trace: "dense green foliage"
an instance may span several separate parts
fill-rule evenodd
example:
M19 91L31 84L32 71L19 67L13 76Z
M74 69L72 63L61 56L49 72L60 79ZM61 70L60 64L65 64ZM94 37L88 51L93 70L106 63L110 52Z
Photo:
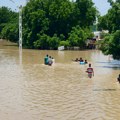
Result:
M85 45L85 41L87 37L91 34L91 30L88 30L95 20L96 12L96 10L92 1L93 0L78 0L75 2L71 2L68 0L30 0L24 8L23 11L23 45L26 47L30 48L47 49L57 49L58 46L63 45L67 47L68 46L78 46L82 47ZM76 26L80 26L77 29Z
M94 6L92 0L77 0L73 2L69 0L30 0L27 4L23 9L22 14L23 12L23 46L27 48L44 49L57 49L59 45L60 46L70 47L77 46L81 48L81 49L85 47L86 39L89 38L93 37L93 35L90 30L90 29L94 22L96 18L96 15L98 15L98 12ZM111 6L107 14L103 16L99 16L98 27L99 30L109 30L109 34L108 36L104 35L102 36L106 36L102 42L101 45L101 49L103 53L108 55L109 54L113 55L113 58L118 59L120 59L120 23L119 25L120 19L120 0L116 0L116 3L112 0L108 0ZM18 13L12 11L6 7L0 7L0 38L7 39L11 41L16 42L18 41Z
M113 0L107 0L110 2L111 6L111 7L106 15L105 15L101 17L100 17L98 26L100 30L101 29L105 29L109 30L110 33L117 31L115 30L120 30L120 23L119 25L120 19L120 0L116 0L116 2L111 1Z
M18 13L16 13L12 11L6 7L1 7L0 10L0 38L7 39L11 41L16 42L18 41Z
M96 17L97 11L92 0L77 0L73 2L69 0L29 0L29 1L25 7L23 7L23 12L22 10L23 16L23 42L23 46L27 48L46 49L57 49L59 45L64 45L65 47L70 46L70 47L74 46L78 46L82 48L84 48L85 44L85 40L92 35L90 30L90 26L93 25L93 21L94 23ZM16 13L5 7L1 7L0 10L0 37L4 38L5 39L9 39L10 41L17 42L18 40L18 13Z
M116 2L111 1L113 0L108 0L110 3L111 7L108 12L105 16L100 17L99 22L99 29L108 29L111 34L110 35L105 37L101 45L101 49L103 53L107 55L109 54L113 55L113 58L116 59L120 59L120 0L116 0Z
M120 59L120 30L117 30L115 33L105 37L104 42L103 40L101 46L101 50L102 50L104 54L109 55L109 54L113 55L113 58L116 59Z
M72 46L79 46L80 48L84 48L85 46L85 40L87 40L87 38L92 38L93 36L93 34L87 29L81 29L80 26L76 26L75 28L74 26L69 34L68 41L69 41L69 45Z
M34 42L34 48L41 49L57 49L59 45L60 40L55 33L53 37L48 36L45 34L42 35L38 35L38 37L39 39Z

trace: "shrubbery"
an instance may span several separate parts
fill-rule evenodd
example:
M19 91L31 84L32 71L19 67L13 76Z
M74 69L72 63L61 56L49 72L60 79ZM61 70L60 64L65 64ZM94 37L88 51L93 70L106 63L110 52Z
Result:
M117 30L116 32L110 35L105 37L101 44L101 48L100 48L104 54L109 55L109 54L113 55L113 58L116 59L120 59L120 30Z

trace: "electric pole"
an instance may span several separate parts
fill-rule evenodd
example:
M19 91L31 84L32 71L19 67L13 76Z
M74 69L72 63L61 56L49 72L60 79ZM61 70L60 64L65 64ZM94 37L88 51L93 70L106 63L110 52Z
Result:
M22 49L22 4L19 8L19 49Z

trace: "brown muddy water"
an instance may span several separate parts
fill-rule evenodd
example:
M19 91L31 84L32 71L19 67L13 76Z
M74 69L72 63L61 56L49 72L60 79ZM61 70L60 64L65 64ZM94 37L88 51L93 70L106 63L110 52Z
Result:
M119 114L120 106L120 85L116 81L116 79L120 73L120 62L114 60L108 56L104 56L99 50L79 51L60 51L34 50L22 49L22 55L19 51L18 47L6 42L0 41L0 120L120 120L120 112ZM85 72L88 65L81 65L78 63L73 62L70 60L78 57L79 58L87 59L92 65L94 69L95 73L94 77L90 79ZM55 58L55 64L52 66L47 66L43 64L43 59L47 53Z

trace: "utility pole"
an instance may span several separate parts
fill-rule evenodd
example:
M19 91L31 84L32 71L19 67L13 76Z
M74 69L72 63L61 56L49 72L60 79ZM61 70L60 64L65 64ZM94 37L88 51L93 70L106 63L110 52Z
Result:
M22 49L22 4L19 8L19 49Z
M22 4L19 8L19 60L21 66L22 64Z
M20 5L19 10L19 49L22 49L22 5ZM13 3L16 4L14 0L9 0Z
M16 6L19 8L19 58L20 62L19 60L21 66L22 64L22 5L19 6L21 7ZM9 0L12 2L15 4L16 4L14 0ZM29 0L26 0L27 3Z
M98 18L96 16L96 32L98 29Z

